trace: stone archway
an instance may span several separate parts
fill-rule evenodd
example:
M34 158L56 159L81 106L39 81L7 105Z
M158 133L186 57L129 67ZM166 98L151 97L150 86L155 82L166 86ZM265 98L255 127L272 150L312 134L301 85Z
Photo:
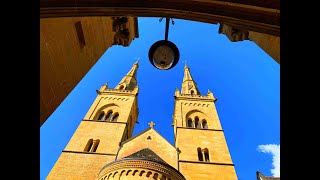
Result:
M59 0L40 0L40 18L57 17L88 16L124 16L147 17L169 17L190 20L215 24L216 23L227 24L230 26L251 31L277 36L280 34L280 0L257 0L253 1L247 0L151 0L153 1L147 0L108 0L103 1L99 0Z
M64 67L57 70L53 73L49 70L53 69L51 65L47 62L41 61L41 76L40 111L40 126L45 121L93 65L108 47L115 44L119 44L127 47L133 39L139 37L136 17L169 17L197 21L215 24L220 23L219 33L227 36L231 42L236 42L246 40L250 40L254 42L275 60L280 64L280 0L133 0L45 0L40 0L40 31L41 37L46 36L46 32L61 32L67 34L66 32L76 34L73 25L75 22L77 34L82 36L81 22L86 25L91 27L90 32L93 29L99 30L99 33L107 34L102 32L100 26L111 28L114 16L121 17L129 17L131 23L125 27L130 29L130 39L123 38L114 33L110 34L110 38L104 42L96 43L95 47L91 48L96 54L93 59L92 53L85 52L78 47L72 45L72 49L77 49L78 56L82 53L81 59L88 64L77 67L70 67L67 72ZM49 33L49 42L40 37L40 42L42 48L40 54L47 55L53 65L60 66L61 62L57 62L56 59L62 59L49 57L50 54L57 54L54 49L59 50L64 49L60 47L58 42L59 38L53 38ZM51 30L50 21L57 23L62 22L60 26L66 29ZM55 73L60 75L55 82L52 82L52 78ZM111 18L108 20L103 20L107 24L98 26L103 21L98 18ZM70 56L70 52L64 56L71 63ZM83 51L86 54L90 54L90 58L83 55ZM67 36L76 39L76 35L72 36ZM50 43L54 44L47 50ZM82 44L89 44L84 40ZM51 97L56 97L54 102ZM67 19L71 17L79 19ZM113 32L112 31L107 30L104 32ZM68 26L64 25L63 23L70 25ZM66 72L61 73L64 69ZM109 43L107 46L105 42Z
M169 17L190 20L215 24L220 23L220 29L218 33L226 35L231 42L250 40L254 42L280 64L280 0L151 0L110 0L106 1L96 0L63 0L59 1L55 0L40 0L40 18L61 17L72 17L77 16L81 17L90 16L123 16L146 17Z

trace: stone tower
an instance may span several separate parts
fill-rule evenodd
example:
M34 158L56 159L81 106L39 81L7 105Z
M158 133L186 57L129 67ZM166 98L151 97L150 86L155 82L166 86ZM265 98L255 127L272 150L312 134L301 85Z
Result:
M234 167L228 148L224 134L217 112L214 102L217 101L209 89L207 95L201 95L197 87L197 85L191 76L189 67L185 66L184 69L184 77L183 79L181 93L176 88L175 95L175 100L173 120L175 142L175 146L178 150L178 170L183 174L186 179L193 179L198 180L202 179L229 180L237 180L237 176Z
M133 131L134 125L137 121L138 111L137 101L138 89L136 77L137 73L138 63L136 62L128 73L123 78L114 89L108 88L108 84L104 85L97 91L98 95L87 113L70 140L46 179L52 179L56 180L61 179L93 180L97 178L98 174L102 167L116 159L120 147L120 143L131 137Z

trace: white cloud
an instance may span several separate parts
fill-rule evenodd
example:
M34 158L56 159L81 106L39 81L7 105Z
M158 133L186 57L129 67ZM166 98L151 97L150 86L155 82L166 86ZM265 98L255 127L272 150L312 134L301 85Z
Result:
M271 172L274 178L275 177L280 177L280 143L279 145L275 144L267 144L265 145L259 145L257 149L260 152L266 153L270 153L272 156L272 163L273 169L272 167Z

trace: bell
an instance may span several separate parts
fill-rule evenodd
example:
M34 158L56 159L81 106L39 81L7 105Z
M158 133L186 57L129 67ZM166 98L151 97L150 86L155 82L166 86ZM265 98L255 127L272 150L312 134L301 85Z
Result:
M161 70L167 70L174 67L178 62L179 58L179 51L175 44L167 40L160 40L152 45L150 48L149 53L149 60L154 67Z

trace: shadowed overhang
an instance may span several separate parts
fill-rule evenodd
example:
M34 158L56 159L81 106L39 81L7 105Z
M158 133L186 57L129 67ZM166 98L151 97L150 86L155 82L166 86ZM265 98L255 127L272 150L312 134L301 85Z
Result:
M88 16L125 16L148 17L169 17L196 21L210 23L214 24L219 23L225 24L242 29L278 36L280 35L280 0L75 0L40 0L40 18L61 17Z

